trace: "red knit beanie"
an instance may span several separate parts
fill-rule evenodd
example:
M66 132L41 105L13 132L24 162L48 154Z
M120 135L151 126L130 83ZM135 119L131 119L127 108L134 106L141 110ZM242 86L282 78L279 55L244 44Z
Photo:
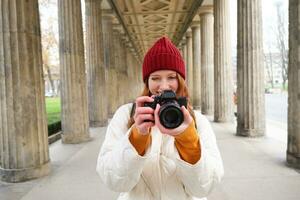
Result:
M151 49L149 49L144 58L143 65L143 79L144 81L149 77L152 72L159 70L173 70L180 74L183 78L184 80L185 78L185 65L181 55L178 49L172 43L168 38L164 37L162 37L155 43Z

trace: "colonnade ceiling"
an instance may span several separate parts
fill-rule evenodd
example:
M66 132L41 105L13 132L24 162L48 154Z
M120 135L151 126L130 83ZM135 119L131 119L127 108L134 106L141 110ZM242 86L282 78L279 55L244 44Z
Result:
M184 34L204 0L107 0L112 7L128 35L131 42L139 55L143 56L148 49L157 39L163 35L168 36L176 45Z

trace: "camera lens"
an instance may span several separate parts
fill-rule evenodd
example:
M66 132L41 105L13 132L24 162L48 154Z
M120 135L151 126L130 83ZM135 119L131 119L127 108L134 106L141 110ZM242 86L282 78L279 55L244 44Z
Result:
M159 114L160 121L162 125L166 128L173 129L179 126L183 121L183 114L181 110L180 111L180 107L175 104L171 103L167 104L164 104L161 108Z

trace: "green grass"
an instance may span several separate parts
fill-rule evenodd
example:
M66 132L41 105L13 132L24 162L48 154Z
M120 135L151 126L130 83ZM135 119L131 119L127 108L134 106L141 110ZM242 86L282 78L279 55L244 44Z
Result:
M46 98L46 110L48 122L48 125L61 120L61 116L60 115L61 111L60 98Z

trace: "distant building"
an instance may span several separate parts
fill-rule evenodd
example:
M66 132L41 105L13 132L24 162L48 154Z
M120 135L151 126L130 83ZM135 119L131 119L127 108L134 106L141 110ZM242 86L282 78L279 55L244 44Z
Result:
M272 85L275 87L282 87L283 79L282 73L283 74L282 61L281 54L279 53L265 53L264 56L265 77L265 83L266 87L271 87Z

